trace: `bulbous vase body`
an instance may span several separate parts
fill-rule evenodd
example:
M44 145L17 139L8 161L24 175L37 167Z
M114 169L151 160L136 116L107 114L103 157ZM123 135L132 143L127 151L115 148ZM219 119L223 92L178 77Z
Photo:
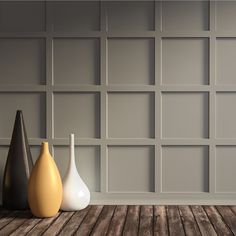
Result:
M26 133L23 117L22 111L18 110L16 114L15 122L11 141L10 145L6 164L4 172L3 181L2 197L3 201L3 207L8 209L15 210L23 210L29 208L28 204L27 195L28 182L33 165L33 163Z
M65 211L75 211L80 210L85 208L89 205L90 199L90 192L88 188L78 173L75 163L74 142L74 134L70 134L70 162L65 176L63 179L63 196L62 200L61 209Z
M54 161L49 152L48 147L48 142L43 142L41 148L41 153L35 164L31 173L28 189L28 195L29 205L32 212L36 217L44 218L45 217L51 217L57 214L60 208L61 203L62 199L62 183L60 175L57 167Z

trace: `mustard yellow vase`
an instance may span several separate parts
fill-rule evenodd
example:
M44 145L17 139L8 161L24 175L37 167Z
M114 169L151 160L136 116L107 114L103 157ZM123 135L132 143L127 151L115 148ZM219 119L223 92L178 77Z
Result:
M29 181L28 192L28 199L30 208L34 216L42 218L47 217L51 217L57 214L59 210L62 200L62 183L60 175L57 167L52 157L49 152L48 144L47 142L43 142L41 147L41 151L40 155L35 164L32 170Z

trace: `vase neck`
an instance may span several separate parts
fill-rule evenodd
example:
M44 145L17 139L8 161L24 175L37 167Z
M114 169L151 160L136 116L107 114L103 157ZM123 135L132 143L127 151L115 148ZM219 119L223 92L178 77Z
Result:
M48 154L49 152L49 147L48 142L43 142L41 146L41 154Z
M70 162L69 164L70 168L75 168L76 170L75 159L75 155L74 140L74 134L70 134Z

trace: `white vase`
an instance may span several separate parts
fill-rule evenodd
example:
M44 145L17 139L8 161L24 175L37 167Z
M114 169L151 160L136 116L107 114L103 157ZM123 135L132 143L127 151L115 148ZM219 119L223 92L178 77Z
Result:
M81 178L79 174L78 173L75 162L74 140L74 134L70 134L70 160L68 168L65 176L63 180L63 196L62 200L61 209L64 211L75 211L83 209L87 207L90 201L90 192L88 188Z

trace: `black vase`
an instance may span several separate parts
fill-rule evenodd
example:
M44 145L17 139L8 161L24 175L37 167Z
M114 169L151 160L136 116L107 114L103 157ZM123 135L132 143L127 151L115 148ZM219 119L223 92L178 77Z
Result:
M11 141L10 145L6 164L4 172L2 193L3 207L8 209L17 210L29 209L27 196L28 182L33 165L33 163L24 123L22 111L18 110L16 114L15 122Z

